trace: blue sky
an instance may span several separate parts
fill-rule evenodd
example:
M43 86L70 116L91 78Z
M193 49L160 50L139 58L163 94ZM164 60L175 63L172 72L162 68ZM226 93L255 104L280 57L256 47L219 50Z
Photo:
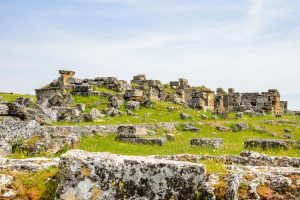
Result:
M31 93L37 88L56 78L58 69L70 69L76 71L78 77L115 76L129 81L134 74L146 73L149 78L158 79L165 81L174 80L180 77L189 78L191 85L205 85L213 89L220 87L235 87L237 91L264 91L270 88L278 88L282 94L282 98L289 100L291 109L300 109L300 11L300 1L295 0L143 0L5 0L0 0L0 69L1 73L0 86L0 91Z

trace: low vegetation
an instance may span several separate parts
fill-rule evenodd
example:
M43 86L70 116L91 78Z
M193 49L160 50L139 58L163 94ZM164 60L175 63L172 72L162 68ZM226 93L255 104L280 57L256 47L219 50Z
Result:
M55 193L58 183L59 174L58 172L58 168L51 168L53 167L35 172L15 171L1 171L0 173L12 176L14 178L12 182L12 189L16 191L17 191L17 195L14 199L28 199L35 200L44 199L46 200L55 198Z

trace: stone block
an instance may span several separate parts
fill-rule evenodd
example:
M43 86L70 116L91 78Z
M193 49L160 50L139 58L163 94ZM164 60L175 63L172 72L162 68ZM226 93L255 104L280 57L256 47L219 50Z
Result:
M207 147L214 148L218 148L222 147L223 143L223 140L219 138L195 138L191 140L190 143L192 146Z
M89 153L84 151L74 150L65 154L61 157L60 164L61 173L59 186L56 192L56 200L62 200L77 199L77 200L100 199L123 199L125 194L127 199L196 199L199 191L204 187L205 181L205 169L203 165L187 162L172 161L145 157L115 155L106 153Z
M264 150L268 149L272 149L279 148L287 149L296 144L293 140L287 140L269 139L251 139L244 142L244 148L248 149L251 148L260 148Z

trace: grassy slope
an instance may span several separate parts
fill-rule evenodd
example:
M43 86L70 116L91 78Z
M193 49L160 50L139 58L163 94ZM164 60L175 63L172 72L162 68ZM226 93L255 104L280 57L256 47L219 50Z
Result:
M146 123L169 122L191 122L196 124L201 121L207 124L199 126L202 130L198 133L186 132L179 130L173 133L176 137L176 141L172 142L168 142L165 146L160 147L156 146L121 143L115 140L116 135L89 137L82 138L81 142L78 148L90 151L105 151L122 154L133 155L169 154L191 153L194 154L210 154L214 155L227 154L237 154L244 150L243 145L244 141L251 138L261 138L284 139L283 134L284 127L292 130L292 135L295 140L300 140L300 117L293 115L286 115L282 118L276 118L270 115L262 117L253 117L245 116L241 119L234 119L234 113L230 114L229 119L209 120L201 120L202 111L185 108L184 106L174 104L166 102L155 102L154 108L147 108L143 107L139 110L134 112L136 116L121 115L117 117L107 117L98 122L90 123L81 123L73 124L69 122L60 122L52 125L84 125L107 124L129 124ZM223 138L225 147L215 150L208 148L197 148L191 147L189 143L190 139L201 137L208 137ZM100 110L104 109L108 103L107 98L94 96L89 97L74 96L75 103L82 103L86 104L87 112L92 108L96 108ZM219 132L213 127L208 124L213 123L222 124L229 127L236 122L242 122L246 123L250 126L250 130L236 133L232 132ZM291 149L286 151L281 150L263 151L270 155L283 155L296 157L300 157L300 149ZM297 124L288 124L290 123L272 125L266 124L264 120L278 120L283 119L295 122ZM254 131L253 128L256 124L267 129L268 133L259 133ZM192 119L182 121L179 116L180 112L184 112L191 115ZM6 94L2 95L5 99L10 100L22 95L11 95ZM175 111L169 112L167 107L176 107ZM125 107L123 105L120 110L125 111ZM272 136L272 133L276 133L277 136ZM164 132L159 134L164 137ZM211 116L209 113L205 115ZM217 134L212 134L213 131Z

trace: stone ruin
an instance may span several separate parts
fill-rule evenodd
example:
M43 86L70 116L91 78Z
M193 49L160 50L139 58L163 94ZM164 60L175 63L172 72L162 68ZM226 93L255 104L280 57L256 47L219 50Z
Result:
M163 84L158 80L148 80L145 74L135 75L130 83L124 80L119 80L115 77L97 77L93 79L82 79L74 77L75 72L71 71L59 70L60 77L41 89L36 89L37 102L44 107L58 109L57 107L70 107L72 101L72 95L89 96L101 96L108 97L110 101L110 108L105 111L116 115L120 114L117 110L122 103L130 102L129 108L136 109L139 105L150 106L152 101L167 101L184 105L190 108L214 112L220 114L232 112L242 112L246 111L261 114L265 113L279 115L288 111L288 102L280 100L280 94L276 89L271 89L266 92L258 93L243 93L235 92L234 88L229 88L227 92L221 88L217 88L216 92L203 86L198 87L190 86L187 79L180 78L178 81L170 81L169 84ZM104 91L103 88L114 91L114 94Z
M82 79L74 77L75 73L74 71L59 70L60 76L49 84L41 88L36 90L37 104L31 99L21 97L14 102L7 102L0 99L0 116L13 116L18 117L22 120L35 120L42 124L46 124L55 121L67 121L78 122L83 121L90 122L102 117L109 116L116 116L124 114L131 115L141 107L152 107L154 101L165 101L183 105L189 108L207 111L226 117L229 112L245 113L258 115L271 114L279 116L288 111L288 101L280 101L280 95L277 90L271 89L266 92L258 93L236 93L232 87L226 92L222 88L218 88L215 92L203 86L190 86L187 79L180 78L178 81L170 81L167 85L158 80L148 80L144 74L137 75L129 82L112 77L97 77L93 79ZM98 96L107 99L105 103L106 108L102 110L92 108L89 112L85 112L85 104L76 104L73 99L74 96ZM120 105L125 105L126 113L120 110Z

